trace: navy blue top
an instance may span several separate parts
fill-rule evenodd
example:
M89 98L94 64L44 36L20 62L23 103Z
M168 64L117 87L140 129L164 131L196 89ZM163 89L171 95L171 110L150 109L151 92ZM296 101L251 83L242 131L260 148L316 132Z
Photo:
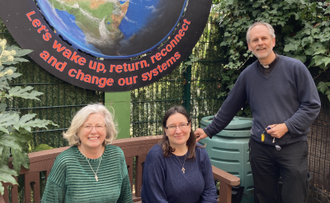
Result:
M285 123L289 131L281 138L276 140L275 144L282 145L291 144L303 140L307 140L307 135L309 131L309 127L315 119L319 113L321 105L320 99L313 79L310 73L304 64L299 60L280 55L272 71L266 76L261 73L257 66L258 60L245 69L240 75L225 101L222 105L217 114L215 115L211 124L204 128L205 133L210 137L216 134L225 128L240 109L248 102L251 108L253 116L253 122L251 132L251 138L258 142L261 142L261 135L267 126L274 124ZM266 135L264 144L273 145L272 141L273 139L270 135Z
M185 157L189 152L184 156L176 156L173 154L168 157L164 157L161 147L157 144L151 148L147 155L143 170L143 185L141 191L142 202L147 203L217 203L217 197L210 159L205 149L203 148L196 147L196 156L195 160L191 159L187 159L184 165L185 173L181 172L183 162ZM180 162L176 159L179 158Z

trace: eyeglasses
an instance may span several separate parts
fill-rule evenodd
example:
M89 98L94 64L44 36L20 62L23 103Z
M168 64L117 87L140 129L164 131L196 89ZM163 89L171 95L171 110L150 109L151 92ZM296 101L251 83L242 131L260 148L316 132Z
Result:
M83 128L84 130L89 131L91 131L94 127L96 131L101 131L105 129L105 126L103 125L98 125L94 126L90 125L84 125Z
M178 126L172 125L165 127L165 129L166 129L170 132L172 133L175 132L178 127L182 130L186 130L189 124L189 122L187 123L183 123Z

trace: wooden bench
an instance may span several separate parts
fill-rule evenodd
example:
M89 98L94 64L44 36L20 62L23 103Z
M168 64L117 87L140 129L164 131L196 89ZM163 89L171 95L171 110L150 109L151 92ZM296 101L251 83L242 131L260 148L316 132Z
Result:
M140 191L142 186L142 165L150 148L160 141L161 136L148 136L146 137L126 138L113 141L113 145L121 147L124 152L131 184L132 188L133 200L135 202L141 202L141 195ZM40 189L41 185L40 181L41 177L40 172L45 172L47 177L52 167L54 161L58 154L67 149L69 147L64 147L32 153L29 154L30 162L30 169L28 170L24 168L20 171L20 174L24 175L24 185L25 203L31 203L31 192L33 192L33 203L39 203L41 199ZM213 172L214 178L220 181L220 197L218 200L219 203L231 203L231 194L232 186L236 186L240 184L240 179L220 169L213 166ZM10 196L7 187L10 184L5 184L4 196L0 196L0 203L9 203L9 198L11 195L11 203L18 203L18 185L11 186L11 194ZM13 167L10 163L8 167ZM135 175L134 180L133 179L133 174Z

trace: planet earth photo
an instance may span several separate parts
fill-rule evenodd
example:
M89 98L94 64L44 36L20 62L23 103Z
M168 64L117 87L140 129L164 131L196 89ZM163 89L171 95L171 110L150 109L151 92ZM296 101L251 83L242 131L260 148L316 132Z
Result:
M188 4L188 0L36 0L37 5L48 22L53 27L54 31L58 34L74 48L97 57L108 59L132 58L148 52L161 44L174 30L184 12L185 8Z

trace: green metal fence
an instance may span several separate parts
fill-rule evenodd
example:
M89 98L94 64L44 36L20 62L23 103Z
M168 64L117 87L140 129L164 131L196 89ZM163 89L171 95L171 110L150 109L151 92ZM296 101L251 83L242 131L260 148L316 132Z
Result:
M31 59L30 63L23 63L16 65L17 71L23 75L13 81L10 85L15 86L19 85L24 86L32 86L36 90L45 94L39 97L40 101L32 100L28 100L17 98L10 102L8 102L8 110L19 110L23 115L27 113L33 113L37 114L36 118L51 120L58 125L58 127L50 126L50 129L33 129L33 141L29 144L31 149L32 149L41 144L47 144L53 147L60 147L68 145L61 134L69 127L72 116L82 107L88 104L98 102L104 102L104 92L98 92L87 90L73 86L55 77L40 67L33 61ZM1 20L0 21L0 38L6 38L10 45L15 43L10 34L5 28Z
M38 118L51 120L60 126L54 127L50 126L50 129L34 129L33 134L34 139L32 144L30 143L32 148L40 144L47 144L53 147L57 147L66 146L67 144L63 138L62 133L69 127L72 116L82 107L90 103L99 102L103 102L104 98L104 93L87 90L73 86L53 76L37 65L32 60L31 63L24 63L19 65L18 72L22 73L22 76L16 79L11 85L27 85L32 86L35 90L45 93L40 97L40 101L32 101L17 99L10 104L9 109L18 110L24 114L28 112L31 113L36 113Z
M216 34L217 30L216 25L210 21L206 26L205 30L200 40L192 52L196 56L202 60L183 70L178 68L170 74L159 81L148 86L131 91L131 136L140 136L153 135L162 133L161 120L165 112L172 106L176 104L184 105L191 114L194 119L193 125L198 126L199 121L203 116L215 114L220 105L220 100L217 98L220 91L219 84L221 67L221 63L216 60L216 48L219 44ZM23 74L10 85L28 85L34 87L36 90L45 93L40 97L40 101L15 100L9 108L19 110L24 114L25 112L36 113L38 118L51 120L60 126L45 130L33 130L34 140L31 144L31 148L44 143L54 147L59 147L67 145L62 137L62 132L66 130L74 113L82 107L90 103L99 102L104 102L104 93L87 90L73 86L55 77L37 65L34 61L30 63L19 64L18 71ZM6 38L10 44L15 43L9 32L5 28L2 22L0 24L0 37Z
M217 33L217 27L210 19L200 40L192 52L200 61L195 63L184 70L177 68L170 74L159 81L148 86L131 91L131 136L141 136L162 134L161 121L164 114L172 105L179 104L185 106L193 118L193 125L198 126L199 121L203 116L215 114L219 107L221 100L217 99L220 92L220 82L221 63L216 58L217 54L216 50L219 45ZM62 138L62 134L68 127L72 117L81 107L94 102L104 102L104 93L87 90L73 86L55 77L37 65L34 61L28 63L18 64L18 71L23 75L16 80L10 85L28 85L34 87L36 90L45 93L40 97L40 101L31 101L16 99L9 107L9 109L20 110L23 114L27 112L32 113L36 113L38 118L51 120L60 126L45 130L35 129L33 132L34 140L30 144L32 148L41 144L47 144L53 147L58 147L65 146L67 142ZM15 43L9 32L5 28L2 22L0 22L0 37L6 38L10 44Z
M199 127L199 122L202 117L215 114L219 108L222 101L219 97L222 88L220 84L222 67L222 62L217 60L217 50L220 44L217 32L217 25L210 19L200 39L191 53L201 60L186 68L177 68L170 74L159 81L148 86L131 91L131 136L144 136L149 135L162 134L162 118L167 110L174 105L183 105L190 114L193 119L193 128Z

